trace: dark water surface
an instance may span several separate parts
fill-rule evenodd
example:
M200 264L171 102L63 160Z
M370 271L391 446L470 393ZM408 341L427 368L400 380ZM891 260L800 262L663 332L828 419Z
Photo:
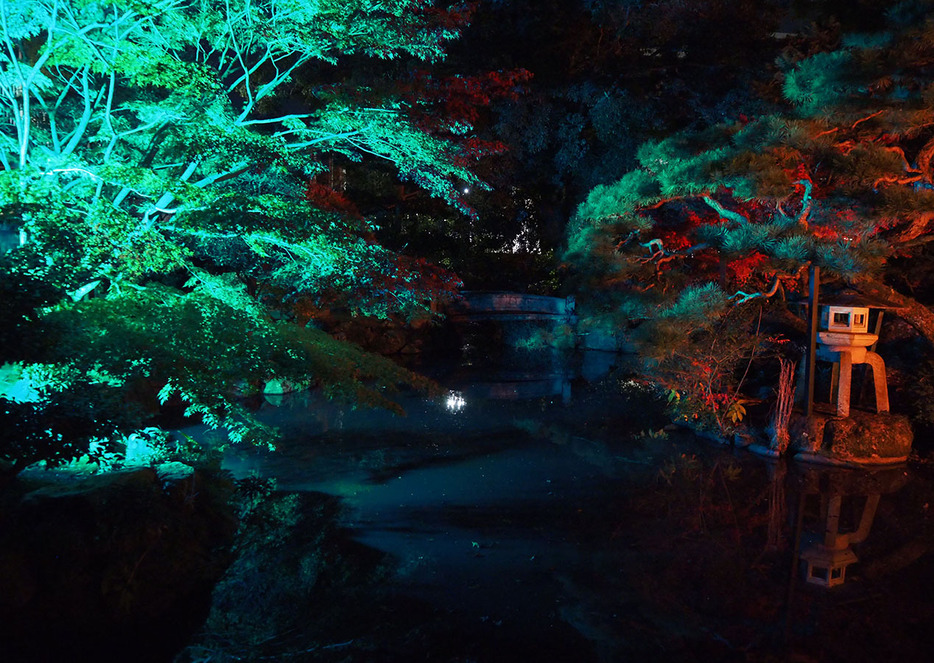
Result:
M216 593L213 624L242 620L239 643L208 635L195 650L202 658L331 661L809 661L932 660L934 656L934 519L934 470L924 462L872 472L777 463L697 439L683 431L663 431L663 407L651 390L617 372L600 377L599 356L587 359L588 382L550 366L517 366L517 370L442 376L452 391L442 399L403 398L408 416L345 408L304 393L264 405L261 416L284 431L284 441L275 453L235 449L223 464L237 476L272 476L299 514L272 547ZM841 574L845 582L831 589L803 580L800 553L825 555L835 546L837 556L856 555ZM249 582L268 600L265 636L250 636L248 608L223 594ZM325 510L335 529L322 535ZM828 529L853 538L828 537Z

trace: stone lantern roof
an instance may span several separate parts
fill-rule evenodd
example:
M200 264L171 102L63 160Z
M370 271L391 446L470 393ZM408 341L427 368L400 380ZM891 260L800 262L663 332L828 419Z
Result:
M866 296L849 289L820 296L819 304L821 306L858 307L880 310L900 310L902 307L886 300Z
M887 311L898 311L905 308L897 304L880 298L866 296L851 289L846 289L835 292L820 293L819 306L859 307ZM806 306L808 302L807 297L801 298L793 297L788 299L788 304L795 306Z

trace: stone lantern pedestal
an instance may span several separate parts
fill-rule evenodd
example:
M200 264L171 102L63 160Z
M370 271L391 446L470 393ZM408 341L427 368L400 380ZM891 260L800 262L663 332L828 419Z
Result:
M835 363L836 391L836 414L840 417L849 417L853 365L868 364L871 368L874 386L876 409L880 413L889 411L889 404L884 361L878 354L867 349L878 341L878 335L866 333L823 331L818 333L817 359Z

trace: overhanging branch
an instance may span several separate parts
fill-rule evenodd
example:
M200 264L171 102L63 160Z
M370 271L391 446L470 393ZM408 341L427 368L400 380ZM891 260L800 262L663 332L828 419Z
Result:
M738 291L728 298L730 300L735 300L735 305L743 304L753 299L760 298L770 298L777 294L779 291L783 291L782 286L781 279L776 276L771 286L767 291L761 292L747 293L743 291Z
M725 218L738 224L748 224L749 220L746 216L730 210L728 210L715 200L709 196L706 195L701 198L706 204L719 214L721 218Z

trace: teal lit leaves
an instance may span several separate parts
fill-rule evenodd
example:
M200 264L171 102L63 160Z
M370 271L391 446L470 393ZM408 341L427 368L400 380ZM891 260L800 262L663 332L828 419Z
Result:
M294 138L293 149L329 149L356 160L375 154L395 164L401 177L412 182L463 211L468 211L460 200L459 189L463 187L485 189L490 188L477 178L468 167L459 163L457 147L448 140L431 135L415 125L407 116L406 109L398 102L393 105L385 105L378 107L352 108L342 104L334 104L317 113L307 128L289 130L289 135Z
M791 71L786 74L783 91L787 99L798 107L804 116L822 113L827 107L848 102L850 97L860 91L860 82L856 75L852 52L845 50L817 54L801 62Z
M246 382L260 387L272 377L300 383L311 378L331 395L358 403L399 409L387 396L398 382L418 383L419 379L390 361L365 354L356 347L336 341L322 331L282 322L264 321L222 302L211 289L230 284L209 283L189 293L164 287L127 290L125 294L105 299L94 299L58 307L44 316L47 325L67 331L48 357L62 372L82 375L91 367L99 379L123 386L141 382L160 386L163 400L174 396L180 398L189 414L200 414L209 425L225 428L234 440L271 444L275 432L258 422L252 414L229 398L237 385Z
M705 284L698 286L690 286L681 291L675 301L659 312L659 317L663 319L671 319L683 321L691 328L713 323L725 309L729 302L728 297L717 284Z
M103 383L86 380L78 380L53 390L42 389L43 397L36 402L17 402L0 397L0 464L0 473L6 464L12 474L35 462L44 461L54 465L67 463L86 454L90 446L96 441L113 437L121 429L132 425L133 416L122 399L121 391Z
M780 239L775 244L773 250L773 254L777 259L789 261L797 264L801 264L807 261L810 256L811 250L810 243L804 235L791 235Z
M628 173L616 183L609 185L600 185L594 188L577 211L576 218L579 225L588 220L617 219L623 212L658 199L661 194L659 182L653 174L646 170L638 170Z
M307 183L335 159L389 163L396 174L466 212L458 188L483 188L467 166L461 148L409 119L410 106L382 90L310 80L350 55L357 66L368 57L436 61L463 24L462 10L445 11L427 0L115 0L105 3L88 0L0 1L0 212L6 225L24 232L29 241L3 258L3 289L17 294L4 301L11 325L5 358L31 366L51 366L68 380L45 383L45 400L23 414L40 433L43 420L74 385L86 384L88 394L121 394L129 400L158 392L240 441L270 442L273 434L237 403L235 386L275 379L320 386L326 391L364 403L396 408L386 394L396 382L427 386L411 374L303 324L292 309L306 303L380 317L423 314L442 287L418 282L425 265L402 266L398 257L374 243L372 222L315 206L306 195ZM90 405L76 409L76 415L97 416ZM300 76L311 94L294 94ZM90 444L85 437L58 446ZM114 424L121 430L140 421Z

